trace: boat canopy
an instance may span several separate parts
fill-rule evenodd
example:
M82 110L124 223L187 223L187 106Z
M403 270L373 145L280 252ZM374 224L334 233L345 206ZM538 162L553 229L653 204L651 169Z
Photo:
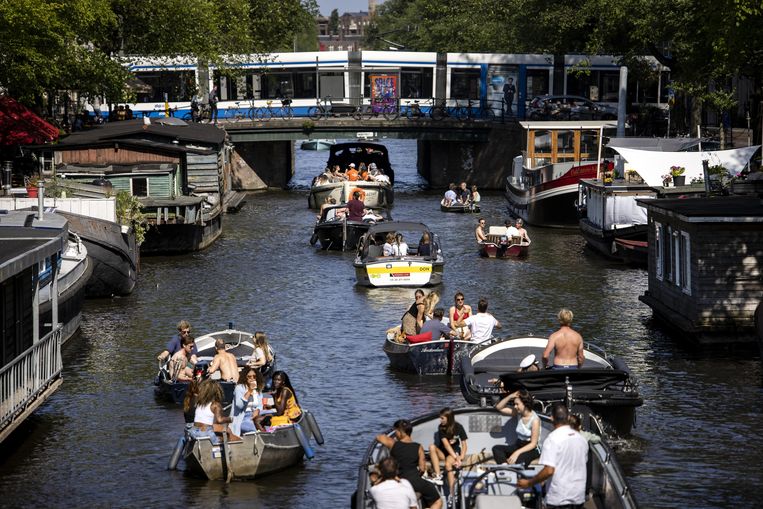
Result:
M606 146L613 148L617 147L622 148L631 148L643 150L663 152L675 152L684 151L697 146L700 142L705 141L700 138L665 138L643 137L611 137Z
M335 143L330 149L330 154L326 166L331 167L338 165L344 170L351 162L358 166L362 163L369 165L373 162L378 169L388 175L391 168L389 160L387 148L382 144L362 142Z
M626 171L631 169L636 171L649 186L663 186L663 176L669 174L671 166L677 166L685 168L685 174L687 183L694 179L704 178L703 161L707 161L710 166L721 165L733 175L739 174L748 164L751 158L759 150L760 145L735 149L703 152L661 152L650 150L613 146L612 148L628 161L625 167Z
M617 128L617 121L601 121L591 120L589 121L524 121L519 123L525 130L593 130Z

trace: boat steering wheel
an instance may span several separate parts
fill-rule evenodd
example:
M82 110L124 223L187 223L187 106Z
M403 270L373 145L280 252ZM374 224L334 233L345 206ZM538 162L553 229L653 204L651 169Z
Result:
M505 465L501 467L493 468L484 472L472 483L469 489L466 506L468 508L475 508L476 497L481 494L488 494L496 489L491 490L492 487L503 484L510 486L515 489L515 494L519 495L520 488L517 488L516 482L509 479L499 477L496 473L502 471L510 471L516 473L518 479L532 478L525 473L525 469L518 467ZM521 491L529 491L533 489L532 487Z

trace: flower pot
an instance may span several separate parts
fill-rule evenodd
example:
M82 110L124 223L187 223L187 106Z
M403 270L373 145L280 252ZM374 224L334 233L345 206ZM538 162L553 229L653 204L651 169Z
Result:
M38 196L38 187L34 186L27 186L27 196L30 198L37 198Z
M685 180L686 176L684 175L680 175L678 176L674 176L673 178L674 186L678 187L680 186L684 186L685 184Z

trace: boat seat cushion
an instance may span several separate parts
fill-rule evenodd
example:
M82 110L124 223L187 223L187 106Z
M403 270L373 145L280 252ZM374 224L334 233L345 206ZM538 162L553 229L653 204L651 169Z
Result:
M505 236L507 231L507 227L503 226L490 226L489 229L488 234L493 235L500 235Z
M376 245L371 245L369 246L368 257L371 258L376 258L381 257L383 253L382 246Z
M412 344L424 342L432 341L432 333L428 331L427 333L415 335L406 335L406 339Z
M491 495L481 494L476 497L475 509L522 509L522 505L519 497L512 495Z

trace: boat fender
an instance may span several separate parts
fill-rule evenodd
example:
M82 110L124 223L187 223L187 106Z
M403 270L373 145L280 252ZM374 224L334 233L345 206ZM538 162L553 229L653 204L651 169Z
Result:
M180 437L177 442L168 462L167 466L167 470L175 470L185 446L185 437Z
M319 238L317 233L313 233L312 238L311 236L310 243L311 245L315 245Z
M625 362L621 357L616 356L611 359L611 363L614 369L623 371L629 373L630 373L630 371L626 363Z
M294 423L293 425L296 436L298 440L304 451L305 455L308 459L314 459L315 454L314 450L310 447L309 442L302 428L298 423Z
M324 444L324 439L321 431L314 416L310 412L306 412L305 417L310 429L311 433L315 440L317 444L322 445Z
M365 201L366 194L365 192L362 188L356 187L357 188L353 188L350 192L349 198L351 199L356 191L360 193L360 201L366 202Z

